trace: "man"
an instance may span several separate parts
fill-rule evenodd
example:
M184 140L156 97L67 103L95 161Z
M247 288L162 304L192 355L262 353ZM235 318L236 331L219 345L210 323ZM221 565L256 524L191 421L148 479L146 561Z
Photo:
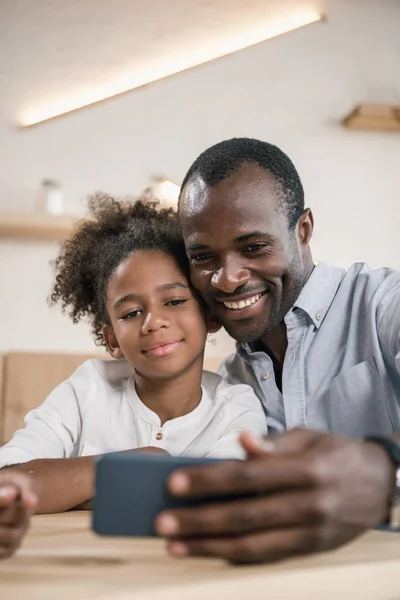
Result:
M196 496L247 493L254 497L229 503L210 503L202 509L172 511L161 515L157 522L158 531L170 539L169 548L175 556L198 555L222 557L235 562L271 561L298 554L331 549L396 516L396 507L391 510L400 450L393 440L400 427L400 273L387 269L372 271L364 264L353 265L348 271L323 264L314 266L309 246L314 226L312 212L304 206L304 193L298 173L289 158L275 146L253 139L232 139L209 148L195 162L184 179L180 197L179 212L193 283L231 336L238 341L236 354L227 360L222 371L230 382L251 384L263 402L270 433L275 433L264 442L247 435L241 437L249 459L243 462L182 471L171 477L170 488L175 495ZM385 439L365 440L368 436L380 436Z

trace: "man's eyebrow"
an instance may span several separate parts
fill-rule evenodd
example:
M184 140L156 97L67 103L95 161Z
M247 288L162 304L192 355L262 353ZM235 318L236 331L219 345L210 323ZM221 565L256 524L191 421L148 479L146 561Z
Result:
M192 243L194 244L188 244L186 248L186 251L189 252L189 251L202 250L208 249L208 246L203 244L198 244Z
M239 243L243 242L248 241L254 238L262 238L266 241L272 243L276 242L276 238L272 235L265 232L259 231L252 231L252 232L242 235L234 239L234 243ZM206 250L210 247L204 244L199 244L193 243L187 245L186 248L187 252L202 250Z
M276 238L272 235L265 232L259 231L252 231L252 232L245 234L234 239L234 242L237 243L248 241L254 238L263 238L263 239L272 243L276 241Z
M155 291L159 292L166 291L174 289L189 289L189 285L182 282L172 282L174 283L169 283L158 286ZM136 294L129 294L120 298L114 303L113 308L117 309L121 304L133 301L140 301L140 296Z

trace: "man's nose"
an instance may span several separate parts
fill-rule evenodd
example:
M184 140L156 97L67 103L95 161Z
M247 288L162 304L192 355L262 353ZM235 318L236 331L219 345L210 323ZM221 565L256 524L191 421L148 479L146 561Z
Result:
M251 275L249 269L245 268L238 260L226 260L220 267L218 270L213 273L211 281L213 287L227 294L231 294L239 287L247 283L250 279Z

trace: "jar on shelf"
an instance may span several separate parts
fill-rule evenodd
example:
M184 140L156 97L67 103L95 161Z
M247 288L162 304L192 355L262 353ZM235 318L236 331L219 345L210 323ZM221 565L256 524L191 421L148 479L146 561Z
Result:
M41 191L38 204L38 209L49 214L60 215L63 213L63 200L62 187L58 181L51 179L44 179L41 183Z

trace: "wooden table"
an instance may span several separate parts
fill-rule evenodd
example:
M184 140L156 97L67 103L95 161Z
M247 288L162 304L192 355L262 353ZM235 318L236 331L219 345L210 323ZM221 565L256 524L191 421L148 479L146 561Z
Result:
M244 599L321 600L394 600L400 598L400 535L377 532L369 533L357 541L335 552L285 562L277 565L250 567L231 567L219 560L197 559L178 560L167 557L163 541L114 538L101 538L90 532L90 517L88 513L69 513L60 515L34 516L31 529L20 551L13 558L0 562L0 598L6 600L177 600L240 600Z

